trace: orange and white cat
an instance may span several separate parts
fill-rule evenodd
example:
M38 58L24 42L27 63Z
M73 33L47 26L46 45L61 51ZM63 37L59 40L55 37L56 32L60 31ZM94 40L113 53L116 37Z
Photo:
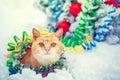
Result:
M40 33L37 29L33 28L32 32L33 34L34 42L33 40L32 46L30 50L27 50L27 53L24 57L22 61L22 63L26 65L28 68L31 64L33 67L39 67L40 65L47 66L51 63L54 63L60 59L60 56L62 52L64 47L61 41L63 33L63 30L61 29L59 29L56 33L52 34L40 34Z

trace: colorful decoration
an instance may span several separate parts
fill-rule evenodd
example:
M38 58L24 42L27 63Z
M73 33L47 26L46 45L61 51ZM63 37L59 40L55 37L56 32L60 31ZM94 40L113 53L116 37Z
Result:
M27 50L31 48L31 44L33 40L34 39L30 36L27 36L29 35L25 32L23 32L22 36L22 40L16 36L12 37L14 38L14 42L12 43L8 43L8 50L10 53L10 58L11 59L7 60L6 65L8 67L9 75L16 74L16 73L20 73L20 74L22 73L22 69L27 67L23 64L21 62L24 57L25 54L27 54ZM36 72L37 75L39 73L43 76L41 77L45 77L49 74L47 73L54 72L56 71L53 69L62 69L62 68L64 65L63 61L67 58L63 57L62 58L63 54L63 52L60 59L59 61L58 61L54 64L51 63L48 67L42 66L42 65L38 68L39 67L33 68L35 67L30 66L30 69ZM47 31L47 29L45 28L41 28L40 30L41 34L50 33L45 31Z
M105 8L106 7L102 5L105 3L111 5L113 4L113 6L117 4L117 6L114 6L118 8L118 6L119 0L108 0L104 1L94 0L84 0L86 1L80 0L75 1L67 0L66 1L62 1L59 3L63 3L59 5L63 6L61 5L68 5L62 9L58 11L61 11L59 15L60 16L56 18L58 19L62 14L67 13L69 13L69 11L72 16L73 14L71 13L75 13L76 15L75 14L76 18L75 21L79 21L78 22L77 28L75 24L75 28L77 29L73 29L75 30L71 32L71 28L72 29L74 28L69 27L69 31L65 35L63 39L63 43L64 43L66 47L71 47L71 46L73 47L78 46L83 44L81 43L85 43L85 37L91 35L91 31L92 27L94 30L96 27L96 23L94 26L93 22L94 23L99 19L98 16L101 17L96 13L98 9L103 8L101 7ZM100 25L103 27L97 27L96 31L97 30L99 30L94 32L96 32L94 36L92 34L93 38L95 36L94 40L98 41L98 42L103 40L105 36L105 34L111 29L108 29L106 24L109 24L111 21L110 17L116 10L117 9L112 10L112 13L111 11L107 14L105 15L109 15L108 18L106 16L105 20L102 20L106 23L104 25ZM52 6L52 5L54 6L60 2L56 0L53 1L50 1L50 4L48 5ZM82 41L77 42L77 40L81 39L80 40ZM51 4L51 2L53 2L56 4ZM59 22L58 24L56 20L56 23L58 26ZM56 13L57 13L57 11L53 12ZM97 39L98 37L99 39L99 40ZM78 12L81 11L80 13ZM72 22L71 25L73 24ZM51 30L54 31L55 31L55 30ZM102 36L97 36L100 35ZM56 29L56 27L54 28ZM68 1L68 4L67 3ZM75 10L76 9L78 10ZM102 14L101 15L102 17Z
M120 1L118 0L108 0L106 2L106 4L111 5L112 5L117 8L119 7L120 3Z
M23 59L25 54L26 54L26 50L29 49L30 49L32 40L30 37L31 36L28 36L26 32L23 32L22 36L22 40L21 40L16 36L12 37L14 38L14 43L8 43L8 51L10 51L10 59L8 60L6 65L7 65L9 69L8 69L10 73L11 76L11 74L22 73L21 67L22 63L21 65L21 60Z
M81 4L79 3L73 3L70 7L69 11L71 15L75 16L74 17L78 16L78 14L82 11Z
M64 65L63 61L61 61L66 59L67 58L61 57L61 59L54 64L50 64L48 67L44 66L40 66L38 69L38 67L34 68L35 67L30 66L30 69L36 72L36 74L40 74L39 73L43 76L41 77L46 77L49 73L54 72L55 72L55 69L62 69L62 68ZM25 68L26 68L24 64L22 67Z
M105 38L107 34L107 32L111 29L109 25L111 22L112 24L113 19L112 21L112 15L113 15L117 13L117 11L115 7L112 7L112 11L111 9L107 14L106 18L103 19L104 23L103 21L103 24L98 25L100 26L99 29L96 33L96 35L94 39L95 41L100 42L104 40L105 40Z
M71 36L70 37L71 33L70 34L70 35L65 36L62 41L66 47L71 47L75 49L76 46L82 46L82 48L86 49L84 50L88 50L92 49L92 46L96 47L95 46L95 43L92 39L89 41L92 41L88 43L88 42L85 41L88 39L87 36L90 36L90 29L94 27L93 21L91 21L97 17L96 11L95 13L94 9L98 8L96 7L95 8L91 7L89 9L89 5L91 4L87 5L84 5L85 10L84 8L83 11L80 13L78 26L75 30L73 35ZM93 16L91 17L95 17L94 18L90 18L89 14ZM98 4L97 6L99 6L99 5L98 2L95 4ZM91 3L89 1L86 3ZM94 44L93 46L92 44L93 44ZM71 48L70 49L71 51Z
M83 52L85 50L83 49L90 50L91 47L89 46L94 46L90 44L92 43L96 44L95 43L94 41L91 41L91 43L87 43L85 40L87 39L86 36L90 36L90 29L94 27L94 23L93 25L94 22L91 20L95 20L97 17L97 15L95 11L94 10L98 8L100 5L98 0L95 0L94 4L96 5L94 6L90 6L92 5L91 1L87 0L86 3L88 4L82 4L81 6L81 4L77 2L73 3L69 6L70 7L66 9L69 9L61 12L60 13L58 18L58 15L56 15L57 19L56 21L56 25L53 26L56 26L57 24L57 27L50 26L47 28L51 30L49 31L55 31L56 28L63 28L64 33L64 37L63 37L62 41L67 48L65 50L67 53L67 50L72 50L76 51L77 50L73 50L79 48L77 47L81 48L81 51L79 52ZM71 31L71 24L73 23L70 23L70 27L68 24L67 25L66 22L68 23L70 21L70 19L68 18L64 18L66 19L58 23L57 22L61 15L64 15L64 13L70 15L73 15L74 16L75 14L76 20L74 21L78 21L77 28L75 25L76 29L72 32ZM66 1L64 5L67 5L67 1ZM54 7L56 5L54 4L53 4ZM57 11L53 12L56 13L57 13ZM72 3L70 2L68 1L68 3ZM50 6L52 6L52 5L51 3ZM71 20L72 21L73 21L75 20ZM54 14L53 16L55 16ZM73 49L71 49L72 47ZM69 13L70 11L70 14ZM68 27L65 27L66 26ZM89 48L86 48L87 47ZM71 52L72 54L72 51Z
M69 7L71 3L71 1L69 0L64 0L66 1L62 0L63 1L59 0L50 0L44 1L46 0L40 0L40 8L41 8L45 11L48 16L56 19L57 22L58 20L58 19L64 12L68 12Z
M62 28L63 30L63 35L67 34L65 33L69 31L70 23L66 21L61 21L63 22L58 23L57 27L58 29Z

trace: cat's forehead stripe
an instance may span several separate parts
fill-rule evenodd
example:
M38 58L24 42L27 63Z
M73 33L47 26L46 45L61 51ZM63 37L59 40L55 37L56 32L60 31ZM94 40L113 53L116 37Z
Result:
M46 42L51 42L51 39L47 38L44 38L43 41Z
M44 38L42 39L46 40L50 40L51 38L51 37L47 35L42 37Z
M57 40L56 36L55 38L53 34L42 34L41 36L41 40L43 40L43 42L53 42Z
M44 38L52 37L50 36L52 35L45 34L41 36Z
M44 43L45 42L51 42L51 35L44 34L42 37Z

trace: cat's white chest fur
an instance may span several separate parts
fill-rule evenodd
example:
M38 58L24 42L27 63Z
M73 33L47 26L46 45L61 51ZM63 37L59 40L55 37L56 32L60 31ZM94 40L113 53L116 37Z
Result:
M60 54L58 54L54 52L53 52L49 54L43 54L39 53L35 55L34 56L34 57L39 63L40 64L44 66L48 66L50 63L54 63L60 59Z

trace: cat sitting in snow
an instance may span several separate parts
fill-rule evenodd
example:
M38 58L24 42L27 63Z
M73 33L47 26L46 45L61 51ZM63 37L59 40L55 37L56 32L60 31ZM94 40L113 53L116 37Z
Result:
M56 33L52 34L40 34L40 32L36 29L35 28L32 30L34 42L33 40L32 44L31 49L27 50L27 55L26 53L24 57L21 62L21 63L26 65L26 67L28 67L32 65L34 67L40 67L41 65L44 66L49 66L50 63L54 63L53 64L60 59L61 56L60 56L62 52L64 47L61 41L63 33L63 30L61 29L59 29Z

